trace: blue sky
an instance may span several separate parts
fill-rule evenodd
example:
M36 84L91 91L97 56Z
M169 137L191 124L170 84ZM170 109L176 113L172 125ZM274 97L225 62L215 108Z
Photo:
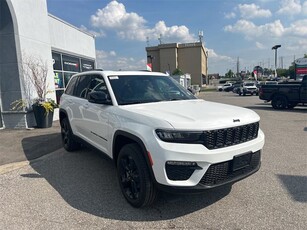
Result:
M242 0L120 0L114 1L106 0L47 0L49 12L73 25L96 35L96 46L97 64L99 68L114 70L121 69L125 70L146 69L146 51L147 41L151 47L160 44L158 39L161 33L163 43L176 42L180 43L198 41L198 31L203 31L205 48L209 51L209 73L219 73L223 75L230 69L236 72L236 64L238 56L240 61L240 70L250 70L257 65L267 68L274 68L274 52L270 49L277 44L282 45L278 50L278 66L287 68L294 59L302 57L307 51L307 0L256 0L252 1Z

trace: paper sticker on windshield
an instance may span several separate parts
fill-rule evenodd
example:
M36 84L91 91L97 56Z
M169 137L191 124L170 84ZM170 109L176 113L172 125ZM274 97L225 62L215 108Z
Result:
M109 76L110 81L111 80L116 80L120 78L117 76Z

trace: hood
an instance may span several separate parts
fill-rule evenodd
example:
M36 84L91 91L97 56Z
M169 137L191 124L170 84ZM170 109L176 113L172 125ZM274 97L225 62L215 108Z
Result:
M173 127L176 129L191 130L208 130L238 126L255 122L260 120L259 116L255 112L251 110L239 107L206 101L198 99L196 100L169 101L153 103L130 105L122 106L122 109L145 116L166 121ZM158 128L165 128L163 127L155 127Z

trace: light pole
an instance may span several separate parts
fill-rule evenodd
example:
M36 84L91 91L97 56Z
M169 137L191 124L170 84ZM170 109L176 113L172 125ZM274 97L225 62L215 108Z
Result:
M276 45L272 47L272 50L275 50L275 71L274 76L277 77L277 71L276 73L277 65L277 49L281 47L281 45Z

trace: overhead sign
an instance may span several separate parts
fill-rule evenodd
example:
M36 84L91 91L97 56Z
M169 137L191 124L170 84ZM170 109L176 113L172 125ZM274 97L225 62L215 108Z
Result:
M304 65L302 66L306 65L307 67L307 58L300 58L296 60L295 59L295 64L299 66Z
M302 75L307 74L307 58L300 58L296 60L295 61L295 66L296 74L298 75Z

